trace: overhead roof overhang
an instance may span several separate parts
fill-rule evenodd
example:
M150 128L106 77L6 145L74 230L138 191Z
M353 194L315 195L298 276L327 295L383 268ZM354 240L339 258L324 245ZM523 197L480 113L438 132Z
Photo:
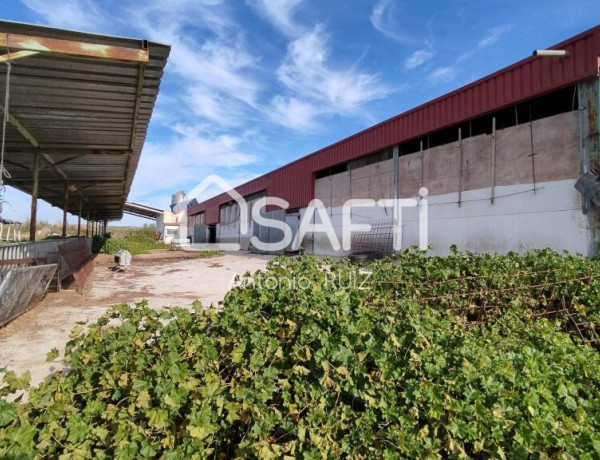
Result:
M38 196L52 205L63 208L67 197L69 212L94 220L113 220L121 218L138 163L169 52L170 46L141 40L76 32L4 21L0 22L0 113L4 112L4 90L6 82L6 67L2 62L11 61L9 121L6 137L5 166L11 176L5 183L27 193L32 193L35 154L39 152L40 164Z
M155 219L159 217L165 213L160 209L140 204L131 202L126 202L124 206L124 212L127 214L150 219Z

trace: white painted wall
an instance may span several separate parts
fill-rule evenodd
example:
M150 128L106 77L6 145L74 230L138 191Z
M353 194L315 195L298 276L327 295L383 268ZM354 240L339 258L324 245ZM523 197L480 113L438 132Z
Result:
M163 234L162 238L164 243L169 244L173 244L174 240L178 238L179 226L169 225L165 225L163 229Z
M536 248L540 249L549 247L557 251L566 251L587 255L590 232L587 217L582 214L581 196L574 188L575 179L538 183L533 193L533 184L522 184L497 187L495 203L491 205L489 188L462 192L462 206L457 205L458 193L436 195L427 197L429 205L429 244L433 246L432 255L446 255L453 244L462 250L505 253L512 250L522 252ZM403 238L403 249L417 244L419 240L418 213L417 209L405 209L402 214ZM310 234L303 242L308 252L323 255L341 256L346 253L333 251L326 235L316 234L313 239ZM365 222L389 217L382 208L364 208L353 213L353 222ZM342 207L335 207L328 210L341 242Z
M173 243L176 239L175 243L183 243L187 242L186 236L191 233L188 229L187 225L184 225L185 210L178 213L169 212L171 211L166 210L155 220L156 229L156 233L162 235L162 241L168 244ZM177 229L176 235L174 235L170 231Z

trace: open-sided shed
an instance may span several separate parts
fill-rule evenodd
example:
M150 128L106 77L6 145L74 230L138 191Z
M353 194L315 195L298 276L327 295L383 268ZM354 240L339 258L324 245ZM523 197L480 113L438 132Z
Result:
M152 207L145 205L137 203L130 202L126 202L124 206L124 212L131 215L148 219L154 220L158 218L163 215L163 211L157 208Z
M107 221L121 218L139 160L170 48L166 45L143 40L91 34L4 21L0 21L0 89L9 83L9 108L4 165L10 176L3 182L32 195L32 223L30 238L35 239L36 202L38 197L57 207L69 212L92 221ZM3 90L0 96L0 112L4 112L5 99Z

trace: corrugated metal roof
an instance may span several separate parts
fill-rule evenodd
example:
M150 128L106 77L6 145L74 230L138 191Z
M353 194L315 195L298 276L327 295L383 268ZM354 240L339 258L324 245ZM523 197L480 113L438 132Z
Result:
M30 194L32 189L34 151L47 155L41 162L39 197L55 206L63 208L66 182L78 190L70 192L68 211L79 215L79 204L82 199L82 217L94 219L120 219L134 177L170 49L167 45L140 40L84 33L4 21L0 21L0 36L18 34L45 38L76 41L139 50L148 49L149 57L148 63L70 56L45 52L12 61L10 112L39 143L39 149L35 147L13 125L8 128L5 165L12 176L6 183ZM0 63L0 88L4 88L6 82L4 65Z
M164 214L164 211L160 210L160 209L137 203L131 202L126 202L124 206L124 212L135 216L142 217L150 219L155 219Z
M314 196L314 172L318 171L439 130L542 95L598 75L600 64L600 25L554 46L553 49L566 49L570 54L565 58L527 58L468 85L365 130L236 188L240 194L245 195L265 190L268 195L283 198L289 202L292 209L306 206ZM205 223L212 224L219 222L219 205L230 200L228 194L222 194L189 209L189 215L205 211Z

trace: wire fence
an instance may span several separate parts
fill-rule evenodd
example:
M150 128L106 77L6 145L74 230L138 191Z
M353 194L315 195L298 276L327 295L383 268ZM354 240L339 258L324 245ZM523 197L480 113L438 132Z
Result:
M555 270L521 271L510 274L496 273L481 275L462 276L443 280L426 280L417 286L412 281L392 280L376 280L370 283L386 290L396 299L409 299L417 302L424 306L452 311L468 326L480 326L496 320L507 308L522 307L529 309L531 318L554 318L560 321L564 330L579 337L583 342L600 346L600 337L595 319L586 313L587 308L581 295L596 279L596 273L576 273L568 276L563 272Z
M50 264L31 267L22 267L14 268L8 272L0 284L0 327L6 324L32 307L43 298L52 279L57 269L57 264Z

